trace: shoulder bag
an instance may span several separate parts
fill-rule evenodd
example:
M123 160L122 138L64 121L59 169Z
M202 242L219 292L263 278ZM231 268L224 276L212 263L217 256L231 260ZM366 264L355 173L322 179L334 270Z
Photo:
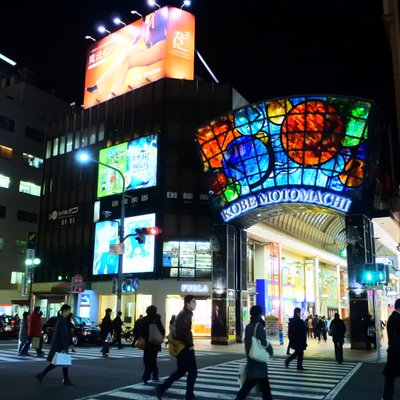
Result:
M163 342L164 344L164 338L159 329L156 323L152 323L154 324L149 324L149 342L156 345L161 345Z
M184 342L178 340L173 338L171 334L167 336L168 342L168 350L171 356L177 357L180 353L185 347L185 346Z
M38 337L33 337L32 340L32 349L35 349L36 350L40 348L40 338Z
M261 343L261 342L256 336L256 331L259 324L260 323L257 323L254 330L252 338L251 345L249 353L249 357L254 360L260 362L264 362L266 363L270 358L270 354L267 350ZM267 347L271 344L267 342Z
M144 350L145 346L145 340L144 338L139 336L136 342L136 347L140 349L140 350Z

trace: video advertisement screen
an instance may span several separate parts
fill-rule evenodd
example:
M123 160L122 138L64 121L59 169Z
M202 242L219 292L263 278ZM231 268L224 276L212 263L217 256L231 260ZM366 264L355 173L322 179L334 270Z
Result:
M157 182L157 164L158 142L158 135L147 136L100 150L99 157L100 162L120 170L124 176L125 180L126 191L151 187L156 186ZM98 171L98 182L97 197L99 198L115 194L121 193L123 186L122 178L118 172L104 165L99 164Z
M93 275L118 274L119 254L110 254L110 244L115 244L119 243L118 236L118 231L119 221L107 221L96 222L94 247L93 268ZM151 235L146 235L146 239L144 244L138 244L134 235L129 237L125 240L125 252L123 258L123 273L145 273L154 271L154 259L155 237ZM150 227L155 226L155 213L129 217L125 218L124 229L124 236L136 233L136 228Z
M84 96L84 108L88 108L165 77L180 79L194 80L194 45L195 19L193 15L186 11L172 7L163 7L101 39L91 45L88 49L86 64Z

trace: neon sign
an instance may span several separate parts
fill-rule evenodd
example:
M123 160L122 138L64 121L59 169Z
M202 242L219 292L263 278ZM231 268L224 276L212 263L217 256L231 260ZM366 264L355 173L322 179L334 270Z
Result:
M300 188L286 188L282 189L276 189L269 191L263 191L254 195L243 197L232 203L221 211L221 215L224 222L226 222L258 207L283 203L302 203L319 205L334 209L344 213L348 212L352 203L351 199L341 196L337 194L320 190Z

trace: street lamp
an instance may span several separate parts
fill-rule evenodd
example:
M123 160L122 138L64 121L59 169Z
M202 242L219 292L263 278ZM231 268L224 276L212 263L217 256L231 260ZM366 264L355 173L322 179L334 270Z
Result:
M147 1L149 5L153 7L156 6L157 6L159 10L161 8L159 4L157 4L155 0L149 0Z
M126 23L123 22L119 17L115 17L113 20L114 24L118 25L123 24L121 25L127 26Z
M41 259L37 258L26 258L25 261L26 271L25 278L26 280L28 276L29 278L29 303L28 301L29 308L28 312L30 312L31 308L32 294L32 287L34 275L34 268L41 264Z
M121 205L120 215L119 234L119 242L121 246L124 242L124 231L125 209L125 178L122 172L118 169L109 165L94 159L90 157L88 153L84 151L79 151L76 156L77 160L82 164L86 163L91 162L98 164L113 170L117 172L120 176L122 180ZM117 312L121 311L122 290L123 272L123 255L120 251L118 262L117 285Z
M110 36L111 34L111 32L110 31L106 29L104 25L101 25L97 28L98 32L102 33L107 32Z

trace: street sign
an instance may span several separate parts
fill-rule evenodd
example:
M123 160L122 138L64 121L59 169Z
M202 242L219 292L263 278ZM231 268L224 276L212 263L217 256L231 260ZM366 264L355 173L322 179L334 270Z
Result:
M125 252L125 244L110 244L109 253L112 254L124 254Z
M80 293L84 292L83 277L82 275L78 274L77 274L71 278L71 293Z
M73 293L80 293L84 292L84 287L82 286L72 286L71 291Z
M26 251L26 259L34 259L35 257L35 249L29 249L29 247Z
M23 296L27 296L28 294L28 282L26 277L25 276L22 280L21 295Z
M132 286L136 292L139 288L139 280L138 278L134 278L132 281Z

